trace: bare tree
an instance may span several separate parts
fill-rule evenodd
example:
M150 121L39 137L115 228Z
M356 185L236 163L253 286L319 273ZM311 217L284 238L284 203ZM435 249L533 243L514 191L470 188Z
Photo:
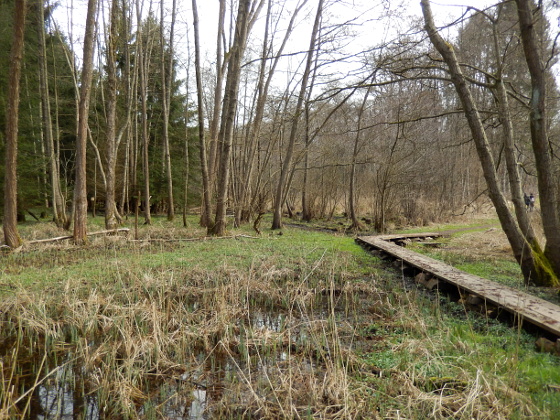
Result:
M106 43L107 65L107 89L106 102L107 106L106 151L106 163L107 167L105 181L106 196L105 205L105 227L108 229L115 229L120 221L120 217L116 209L115 194L116 162L117 158L118 144L116 137L117 82L116 46L118 35L117 29L118 23L118 0L112 0L110 10L109 35Z
M319 0L316 12L314 24L311 34L305 69L303 74L296 106L293 119L285 157L282 166L276 190L274 201L274 212L272 225L272 229L282 229L282 208L285 201L285 188L288 180L288 176L292 162L296 137L299 123L301 117L300 115L303 109L303 105L306 95L307 86L312 67L314 52L319 31L323 8L324 0Z
M223 87L226 69L231 56L230 51L231 45L227 45L225 30L226 0L219 0L219 8L218 23L216 43L216 77L213 102L212 115L208 114L210 119L209 126L208 163L209 187L209 198L213 197L216 189L215 185L220 148L218 142L218 137L220 126L220 116L222 112L223 102ZM209 203L208 207L211 211L213 203Z
M209 178L204 127L204 115L203 92L200 56L199 21L197 4L196 0L192 0L193 18L195 53L195 68L197 91L197 102L198 125L199 143L200 161L202 177L202 198L201 221L201 225L207 227L211 226L210 219L211 215Z
M254 115L246 131L243 149L247 151L245 158L241 161L239 175L241 179L239 183L239 199L235 216L237 225L248 221L252 213L252 203L256 201L260 207L263 201L257 197L259 189L255 188L253 180L256 168L255 162L260 146L261 130L271 83L275 75L277 67L292 33L298 15L309 0L303 0L297 4L290 18L288 25L278 49L274 49L275 34L272 29L273 23L273 0L268 0L264 35L255 95ZM256 211L262 211L259 207Z
M8 92L8 104L6 112L6 138L4 204L4 218L3 223L4 237L6 245L12 248L17 248L22 244L17 228L17 170L18 136L20 89L21 67L24 43L24 34L26 10L26 0L15 0L14 22L12 46L10 58L10 68Z
M349 216L352 223L350 227L352 229L359 230L363 227L358 219L356 209L356 173L357 161L359 153L359 149L361 134L362 132L363 116L371 89L369 87L365 94L361 105L358 110L357 121L357 126L352 155L350 176L349 195Z
M168 61L165 60L165 53L164 19L164 1L161 0L161 11L160 34L161 49L163 56L161 60L162 86L163 125L164 158L167 178L168 198L168 203L167 216L168 220L173 220L175 213L174 209L173 186L169 139L169 128L170 108L172 84L174 72L173 66L174 58L174 36L176 13L176 0L172 0L171 22L168 49Z
M142 166L144 178L144 212L145 224L151 225L151 202L150 188L149 143L148 120L148 43L151 35L148 27L146 33L143 31L142 12L140 5L141 0L136 0L137 26L137 50L139 83L141 106L140 125L142 144Z
M233 43L230 52L231 57L228 63L226 85L224 95L224 102L221 119L219 136L220 154L218 173L218 183L215 224L208 229L209 233L217 236L221 236L225 235L226 223L227 196L229 187L230 175L230 160L235 120L237 109L237 97L240 83L241 63L247 40L251 0L240 0L239 3Z
M507 201L502 193L496 171L496 167L482 122L476 104L468 87L467 82L454 51L453 47L441 37L435 26L429 0L422 0L421 4L427 33L433 45L441 55L448 68L452 83L462 104L464 113L469 125L475 144L484 175L490 198L495 207L499 220L512 248L514 256L519 263L526 282L532 280L541 285L554 285L557 281L550 271L546 269L547 263L544 258L535 258L535 244L530 244L519 228L508 206Z
M93 71L93 63L95 30L96 24L95 20L97 5L97 0L88 0L83 53L83 64L81 78L80 93L78 115L78 125L76 145L76 175L74 193L74 222L73 237L75 242L79 244L85 242L87 238L87 194L86 171L86 151L88 131L88 122L90 99L91 86Z
M546 86L546 76L547 70L546 63L540 53L535 19L544 18L541 12L532 13L530 0L515 0L518 12L520 31L525 57L531 78L530 121L531 137L537 171L537 176L544 233L547 241L544 254L552 266L556 277L560 277L560 217L555 178L553 173L552 156L552 151L548 136L547 128L548 124L546 102L547 97ZM558 279L555 279L554 284L558 285Z
M66 203L61 191L59 159L55 145L51 112L46 51L44 7L40 3L37 6L37 12L39 43L38 53L39 67L39 77L41 102L42 128L49 164L48 171L50 180L52 208L53 212L53 219L56 225L63 228L68 229L70 221L66 211Z

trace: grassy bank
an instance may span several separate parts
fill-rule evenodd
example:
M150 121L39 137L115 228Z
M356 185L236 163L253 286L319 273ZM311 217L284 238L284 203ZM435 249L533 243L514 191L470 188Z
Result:
M412 418L503 419L528 418L551 419L560 411L560 365L557 357L534 352L535 337L471 313L441 297L416 289L409 280L354 244L353 237L286 227L281 235L265 228L260 238L249 230L232 231L232 238L188 241L203 235L194 218L189 229L155 218L154 226L140 228L138 242L119 237L95 238L79 249L65 242L26 246L19 252L3 255L0 278L1 364L0 418L28 417L48 409L67 410L91 418ZM22 226L22 235L28 239L60 235L52 226L32 223ZM99 217L89 230L101 229Z

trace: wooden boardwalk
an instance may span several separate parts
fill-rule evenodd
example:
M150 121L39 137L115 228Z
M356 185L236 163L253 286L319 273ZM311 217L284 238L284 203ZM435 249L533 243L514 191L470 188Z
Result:
M432 258L416 253L394 243L414 239L442 236L436 233L427 234L395 235L358 237L356 242L368 249L380 251L403 261L404 265L412 267L418 271L430 274L439 280L456 286L462 291L476 296L491 304L503 309L513 314L516 320L521 323L528 322L544 330L560 339L560 306L554 304L516 289L473 275L464 272Z

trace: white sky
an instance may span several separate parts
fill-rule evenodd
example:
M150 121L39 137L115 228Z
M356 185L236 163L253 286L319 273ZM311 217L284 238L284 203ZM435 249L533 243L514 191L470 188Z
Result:
M326 4L330 5L327 9L327 15L323 18L333 23L356 19L352 26L355 36L348 47L355 51L364 50L385 38L391 37L395 30L406 30L411 22L421 18L420 0L326 0ZM88 0L60 0L55 13L55 18L61 30L68 34L73 41L78 59L82 59L81 40L84 34L85 12ZM218 0L198 0L201 35L201 42L208 52L205 57L208 66L214 58L218 8ZM499 0L432 0L431 2L437 25L442 26L451 22L463 13L468 6L483 9ZM177 0L177 16L175 37L176 51L182 61L186 62L187 53L187 32L192 30L192 12L190 0ZM291 51L301 51L307 48L315 11L317 0L309 0L304 14L300 16L300 24L295 31L293 37L295 41L290 44ZM154 14L160 15L160 0L139 0L144 2L144 14L151 5ZM106 16L111 0L98 0ZM558 31L558 12L549 19ZM171 0L163 0L168 17L171 9ZM253 31L253 36L258 36L262 32L257 24ZM296 66L298 58L293 58L289 65ZM392 15L390 19L378 19L388 14ZM297 0L288 0L288 4L294 5ZM188 37L192 45L193 36L191 32ZM135 7L133 1L129 0L131 7ZM261 11L261 23L265 12ZM166 17L166 23L170 24L170 18ZM444 32L444 36L452 36L452 34ZM100 17L97 22L102 22L104 18Z

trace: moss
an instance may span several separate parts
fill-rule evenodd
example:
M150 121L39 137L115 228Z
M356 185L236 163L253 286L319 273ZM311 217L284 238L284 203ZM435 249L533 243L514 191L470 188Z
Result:
M531 245L532 252L534 261L534 266L536 271L536 275L533 280L537 286L552 287L560 287L560 282L556 274L553 269L549 260L539 245L535 240Z

